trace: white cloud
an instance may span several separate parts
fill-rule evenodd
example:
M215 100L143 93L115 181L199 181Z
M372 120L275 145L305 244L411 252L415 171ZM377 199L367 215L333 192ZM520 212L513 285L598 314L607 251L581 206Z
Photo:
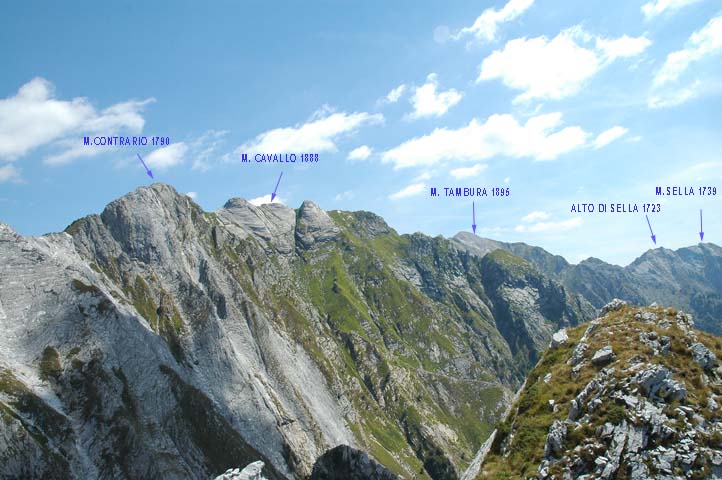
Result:
M614 126L602 132L597 136L593 142L594 149L599 149L622 137L623 136L628 133L628 129L624 127L620 126Z
M685 6L696 3L701 0L651 0L644 4L641 8L646 20L649 20L665 12L671 13Z
M187 192L186 195L192 199L195 200L197 199L197 192L191 191L192 192Z
M588 133L578 126L562 127L562 114L558 112L531 117L522 125L511 114L496 114L489 117L483 124L473 118L468 125L458 129L438 128L424 136L413 138L383 153L382 158L383 163L393 163L396 169L409 167L435 164L442 161L466 161L483 160L496 156L531 157L537 160L550 160L584 145L587 141Z
M179 142L167 146L158 148L145 156L144 161L150 169L164 170L181 164L184 160L185 155L188 150L188 146L183 142Z
M437 92L438 80L436 73L432 73L427 76L427 82L416 89L410 100L414 110L407 116L412 119L434 116L438 117L444 115L448 110L459 102L462 98L463 94L452 88L452 89Z
M52 144L56 141L77 134L76 143L82 142L82 133L96 133L106 135L112 135L121 131L136 133L142 131L144 120L141 114L143 107L155 100L129 101L116 104L98 112L86 98L78 97L68 100L61 100L56 98L53 84L42 78L36 77L21 87L15 95L0 100L0 159L12 161L43 145ZM75 157L72 153L56 154L65 163ZM82 150L75 148L77 154Z
M511 179L511 177L505 177L504 182L505 184L509 184L509 183Z
M542 221L529 225L518 225L515 227L515 231L521 233L539 233L550 232L554 233L561 232L576 228L582 225L582 217L575 217L567 220L554 222L546 222Z
M343 201L353 199L354 195L352 191L345 191L340 193L339 193L335 196L335 200L338 201Z
M417 184L412 184L401 190L390 195L389 194L389 199L393 200L397 200L417 195L422 193L426 189L426 185L423 183L415 183Z
M407 88L407 84L401 84L389 92L384 99L384 103L396 103L401 97L405 92Z
M19 182L21 177L20 178L20 173L18 169L14 165L10 164L5 164L7 165L0 166L0 183L4 183L10 181Z
M697 80L691 84L684 87L674 89L666 88L649 96L647 104L651 108L665 108L677 106L697 97L702 83Z
M322 108L311 117L308 122L290 127L272 129L258 135L252 140L242 145L236 149L236 153L303 153L310 152L317 153L337 150L335 142L341 135L353 133L363 125L383 123L384 117L380 114L371 114L364 112L347 113L343 112L331 113L328 108Z
M273 201L271 201L271 194L265 195L248 200L252 205L256 206L260 206L264 204L277 203L284 204L284 201L278 196L275 197Z
M551 214L543 211L533 211L520 219L524 223L531 223L531 222L547 220L551 218Z
M454 169L450 171L451 176L457 179L473 178L477 176L481 173L487 169L487 165L483 164L479 164L469 167L463 167Z
M365 145L361 146L354 149L348 154L347 159L354 161L367 160L372 153L372 149Z
M482 61L477 82L495 79L499 79L509 88L523 91L513 101L520 102L535 99L561 99L575 94L581 89L585 82L595 75L602 67L617 58L638 55L652 43L644 37L635 38L626 36L615 39L607 39L586 33L582 28L577 26L563 31L551 40L544 36L532 38L518 38L510 41L501 49L495 51ZM594 39L594 47L586 48L583 44L591 43Z
M713 18L703 27L692 34L689 38L684 49L672 52L667 57L664 64L656 74L653 81L653 86L658 87L677 80L682 73L686 71L689 65L702 59L706 56L718 53L722 50L722 13Z
M605 56L607 61L611 62L618 58L625 58L639 55L645 51L652 43L649 39L643 36L639 37L632 37L625 35L615 39L608 39L600 37L596 37L596 48Z
M457 40L465 36L470 35L474 36L477 40L484 42L490 42L496 39L498 26L503 23L511 21L518 17L533 5L534 0L510 0L499 10L492 8L485 9L470 27L462 28L453 38Z
M64 165L72 162L72 161L80 158L91 157L117 150L117 147L108 147L107 149L84 146L81 138L64 138L56 141L54 145L61 150L57 153L49 155L43 159L43 163L50 165Z

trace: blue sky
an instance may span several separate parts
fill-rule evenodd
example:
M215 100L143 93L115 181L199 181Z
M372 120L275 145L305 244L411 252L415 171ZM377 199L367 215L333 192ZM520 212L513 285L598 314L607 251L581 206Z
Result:
M653 246L643 214L577 214L570 211L572 203L655 203L654 186L717 186L717 197L665 197L661 212L649 215L659 245L673 249L699 241L699 209L704 209L705 240L722 244L722 15L720 3L709 0L665 0L564 2L541 0L463 2L375 1L270 2L121 2L13 2L2 6L0 29L0 219L25 235L59 231L82 215L98 212L111 200L149 181L135 155L142 154L157 179L193 196L205 210L216 210L229 198L239 196L261 202L270 194L282 170L279 200L294 208L309 198L326 209L369 210L382 215L397 231L449 236L471 228L471 198L430 198L429 187L510 187L511 197L475 199L478 235L539 245L574 262L592 256L623 265ZM170 147L83 147L83 136L169 136ZM241 153L318 153L320 162L312 165L240 164Z

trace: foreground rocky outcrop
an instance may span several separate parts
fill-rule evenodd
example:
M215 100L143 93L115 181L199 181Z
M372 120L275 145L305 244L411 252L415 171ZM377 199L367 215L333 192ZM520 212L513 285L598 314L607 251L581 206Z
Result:
M326 212L309 201L294 209L278 204L255 206L242 199L233 199L211 214L165 184L137 189L108 205L102 213L75 221L65 232L27 239L0 223L0 440L0 476L42 478L207 478L261 460L266 479L309 477L318 458L340 444L356 448L401 478L455 479L467 466L555 331L588 319L589 305L524 260L505 253L479 257L442 238L397 234L382 219L368 212Z
M398 476L394 474L384 467L376 462L365 453L345 445L340 445L324 453L317 461L313 469L310 480L397 480Z
M722 478L722 369L719 360L722 350L722 339L694 329L691 316L673 309L660 307L634 308L619 300L602 309L604 316L587 324L568 330L564 341L556 341L532 371L509 417L501 424L481 467L478 478L535 478L539 479L612 478L645 479Z

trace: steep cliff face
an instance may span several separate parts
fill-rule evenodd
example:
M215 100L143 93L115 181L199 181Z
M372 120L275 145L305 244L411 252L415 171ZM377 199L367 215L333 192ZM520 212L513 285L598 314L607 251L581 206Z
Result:
M595 258L589 258L575 265L570 264L561 257L550 253L538 247L534 247L521 243L506 243L480 238L462 231L451 240L457 248L482 256L494 250L500 249L525 259L544 275L563 284L567 291L581 296L595 308L599 309L616 297L634 304L643 305L655 302L686 310L695 316L698 328L722 336L722 247L709 243L701 243L695 246L673 250L658 248L648 251L626 267L612 265Z
M603 317L555 335L555 341L530 374L509 416L496 431L477 478L522 478L555 479L578 478L623 479L722 478L722 369L718 360L722 352L722 339L694 329L691 316L670 308L657 307L637 308L617 300L606 308Z
M156 184L135 191L109 204L102 213L77 220L63 233L36 238L22 238L5 225L0 226L0 326L6 334L0 341L0 453L2 474L71 478L205 478L261 459L266 478L308 477L317 458L339 444L365 451L391 471L406 478L456 478L472 458L555 329L580 322L589 312L588 305L569 295L563 287L517 257L482 259L441 238L398 235L376 215L365 212L325 212L309 201L296 210L275 203L256 207L241 199L231 199L217 212L208 213L167 185Z

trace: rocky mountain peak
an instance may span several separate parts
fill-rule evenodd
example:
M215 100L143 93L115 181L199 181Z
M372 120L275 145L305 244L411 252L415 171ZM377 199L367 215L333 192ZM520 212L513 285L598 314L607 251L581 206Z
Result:
M329 215L313 202L306 200L302 204L298 210L295 228L296 239L302 248L307 249L317 242L326 242L334 240L340 232L339 229Z

